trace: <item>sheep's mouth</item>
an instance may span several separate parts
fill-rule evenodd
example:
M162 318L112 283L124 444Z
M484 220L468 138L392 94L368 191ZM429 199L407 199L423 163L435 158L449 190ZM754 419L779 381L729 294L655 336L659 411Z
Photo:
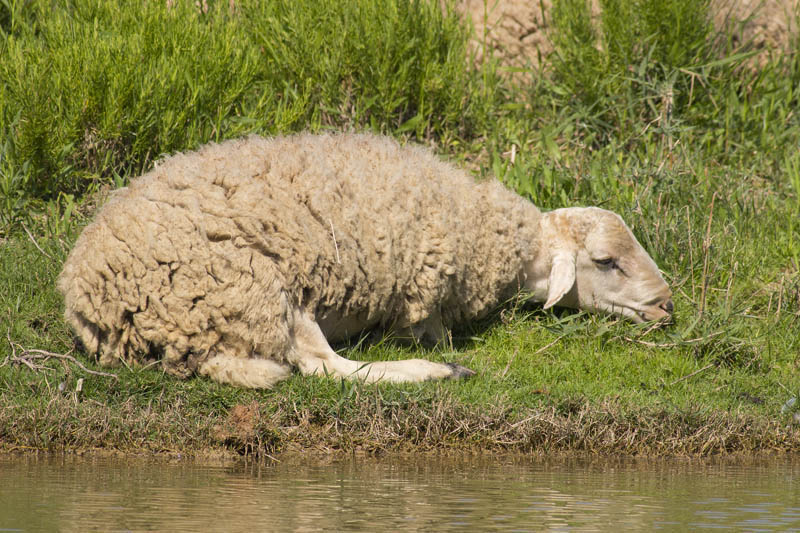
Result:
M672 322L672 314L659 305L651 305L639 307L630 307L617 304L607 304L600 306L600 309L608 313L625 317L636 323L655 322L659 322L665 324Z
M672 314L658 306L655 306L642 311L636 311L642 322L660 322L666 324L670 323L674 320Z

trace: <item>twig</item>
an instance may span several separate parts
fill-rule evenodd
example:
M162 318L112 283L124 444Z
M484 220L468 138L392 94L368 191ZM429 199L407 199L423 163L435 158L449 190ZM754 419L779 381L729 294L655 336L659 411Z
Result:
M16 349L12 342L11 341L10 337L10 333L8 330L6 336L7 338L12 351L12 353L10 356L6 356L1 365L0 363L0 367L4 366L10 362L8 361L12 358L16 359Z
M11 341L10 336L7 334L8 341L12 348L12 363L20 363L24 364L33 370L38 370L31 362L31 360L42 359L46 360L52 358L69 361L77 366L82 370L88 374L119 379L117 375L104 372L91 370L87 368L79 361L68 353L62 354L36 349L25 349L20 345ZM16 354L16 346L19 346L22 351L18 357Z
M689 301L692 305L696 306L697 304L693 298L689 294L684 291L683 287L677 287L677 291L681 293L687 301Z
M520 351L516 348L513 354L509 360L505 368L499 377L502 379L505 378L506 375L512 363L515 359L519 352Z
M30 239L39 251L48 258L54 261L53 257L46 252L40 247L35 239L31 233L25 225L26 224L22 224L22 226L24 230Z
M713 218L716 195L716 190L712 196L708 221L707 225L705 238L703 242L704 261L702 279L701 296L699 312L699 316L702 317L705 309L707 287L710 280L708 278L708 272L710 259L711 237L711 227Z
M691 299L694 303L696 296L695 278L694 271L694 265L692 237L691 219L690 214L688 207L687 206L686 217L687 215L688 233L689 257L690 271L691 269L690 276L692 283L692 297Z
M670 387L680 382L690 378L714 366L714 364L710 363L704 367L682 377L670 383L667 387Z
M526 418L520 421L514 423L502 431L493 436L496 440L496 438L506 434L515 429L521 425L529 422L539 415L534 415Z
M546 345L540 348L533 353L533 355L537 355L545 351L561 340L565 335L561 335ZM509 370L512 363L515 359L519 351L515 350L514 354L512 355L503 371L499 376L501 379L504 378Z
M12 358L16 358L16 348L10 337L10 330L7 330L7 332L6 337L11 348L12 352L11 356ZM8 358L9 357L5 358L8 359Z
M653 331L662 327L663 323L662 321L654 321L654 323L646 330L639 336L645 336L652 332Z
M728 282L725 298L725 306L726 314L730 314L731 298L731 294L730 294L732 283L737 271L738 265L738 261L735 261L731 270L731 273L729 277ZM734 245L733 255L735 255L736 246Z
M700 337L679 342L669 343L656 343L633 338L626 336L622 338L627 341L637 343L651 347L664 348L668 348L692 344L710 339L724 332L721 331L717 331L719 332L712 333L704 337Z
M42 367L33 365L30 361L23 357L18 357L20 358L16 358L11 362L17 362L21 363L25 365L33 371L41 370L41 368Z
M538 349L533 355L538 355L538 354L543 352L551 347L561 340L565 335L561 335L551 342L544 346Z
M117 375L100 371L91 370L87 368L75 358L73 356L66 354L61 354L40 350L30 349L24 351L21 357L31 357L35 359L39 358L44 359L55 358L68 360L73 363L85 372L91 375L94 375L119 379Z

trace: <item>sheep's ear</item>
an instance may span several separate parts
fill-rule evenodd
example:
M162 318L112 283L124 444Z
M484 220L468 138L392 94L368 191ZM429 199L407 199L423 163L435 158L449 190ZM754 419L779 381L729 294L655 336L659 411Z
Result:
M576 262L573 254L566 252L558 252L554 255L549 276L547 300L544 305L544 310L553 306L565 296L573 286L576 280Z

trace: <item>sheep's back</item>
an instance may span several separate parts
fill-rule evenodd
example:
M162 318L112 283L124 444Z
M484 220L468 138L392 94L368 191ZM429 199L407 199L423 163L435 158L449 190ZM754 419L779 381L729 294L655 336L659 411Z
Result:
M236 196L236 209L255 212L263 225L252 233L280 264L282 274L300 304L312 307L321 316L334 309L339 316L359 316L362 322L412 324L428 317L434 310L442 311L449 325L479 316L508 296L508 289L516 280L530 235L526 233L540 212L493 179L478 183L471 176L436 157L429 150L415 145L402 147L391 138L356 134L327 135L302 135L273 139L252 138L238 142L239 149L247 150L263 169L255 180L244 176L242 185L256 189ZM225 145L208 147L224 151Z

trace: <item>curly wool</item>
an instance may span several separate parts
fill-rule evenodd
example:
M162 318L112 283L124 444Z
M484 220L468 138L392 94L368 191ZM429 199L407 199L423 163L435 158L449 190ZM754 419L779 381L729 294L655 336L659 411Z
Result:
M83 232L65 263L58 285L65 298L65 315L86 347L108 366L122 360L133 363L160 358L167 372L188 377L211 352L284 361L290 349L291 306L312 310L317 318L347 317L369 326L410 327L438 313L446 327L482 316L519 290L523 262L531 259L532 231L541 215L537 208L493 180L477 181L419 146L401 146L393 139L368 134L300 135L267 139L255 137L204 146L198 151L171 157L115 194Z

